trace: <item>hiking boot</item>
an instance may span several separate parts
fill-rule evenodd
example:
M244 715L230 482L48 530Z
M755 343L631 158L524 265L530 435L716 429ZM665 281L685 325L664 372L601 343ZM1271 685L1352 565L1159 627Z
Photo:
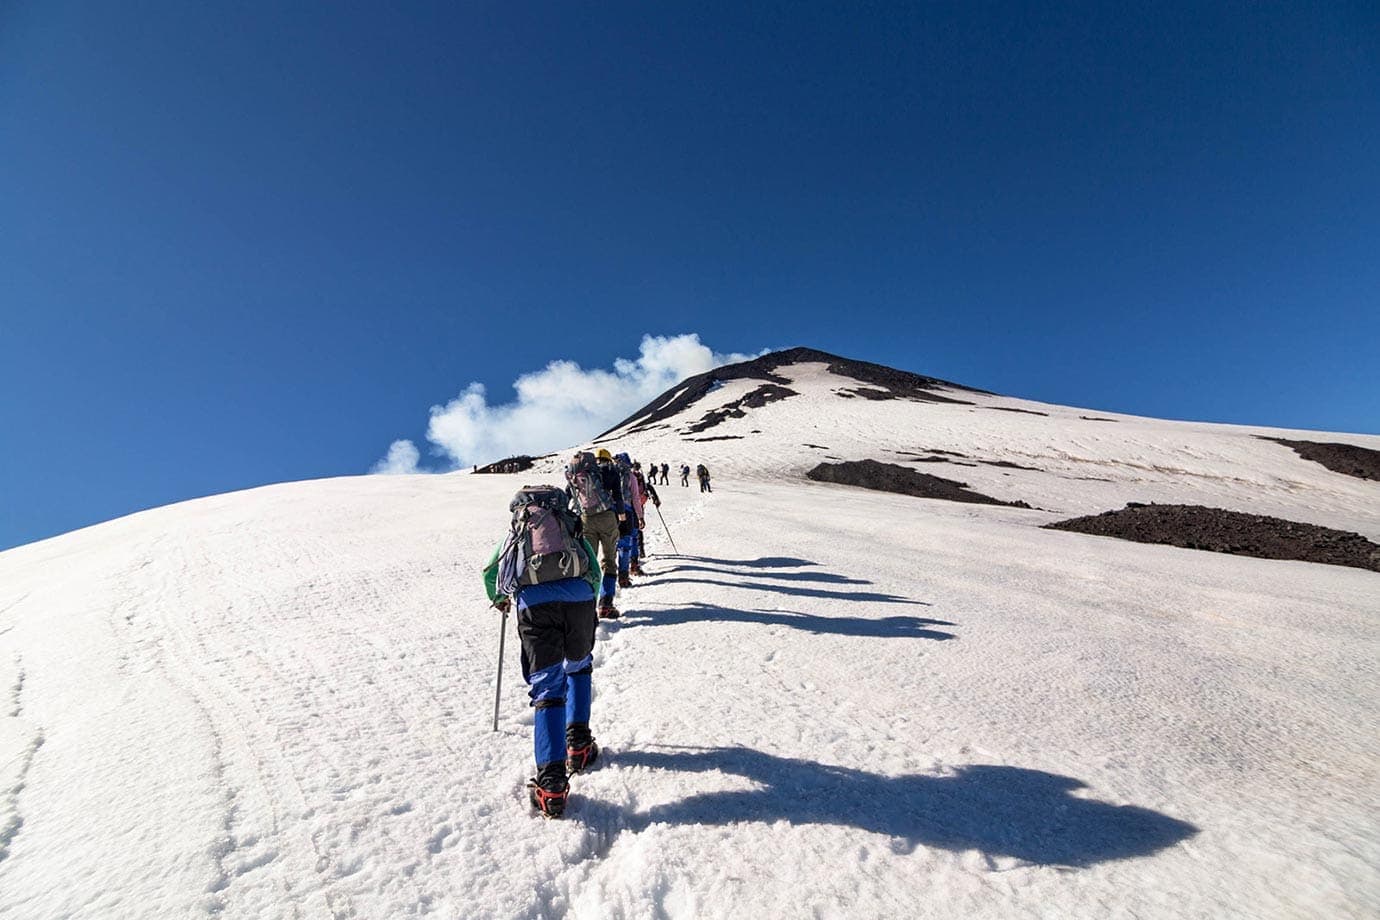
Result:
M567 748L567 758L566 762L567 772L572 775L585 770L594 765L598 758L600 750L598 745L592 739L587 743L577 747L573 746Z
M618 587L625 589L630 588L632 584L629 574L625 573L620 573L618 577Z
M559 818L563 816L568 796L568 786L556 791L550 791L537 784L535 778L528 782L529 800L532 806L546 818Z
M560 818L563 814L567 803L568 793L568 782L564 762L557 761L539 768L538 773L528 782L529 800L532 806L547 818Z
M640 577L646 575L640 564L635 562L631 565L630 571L631 575L638 576Z
M588 722L571 722L566 729L567 756L566 765L567 773L572 775L590 766L597 760L599 749L589 729Z
M598 607L597 613L598 619L618 619L621 613L610 603L608 604L603 604Z

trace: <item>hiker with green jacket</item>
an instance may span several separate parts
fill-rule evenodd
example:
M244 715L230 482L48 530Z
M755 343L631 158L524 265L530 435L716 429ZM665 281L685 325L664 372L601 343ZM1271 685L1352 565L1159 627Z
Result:
M521 668L535 713L533 723L534 752L537 772L529 784L529 800L545 817L561 817L567 803L569 775L592 766L600 752L589 728L592 693L592 653L596 628L595 597L599 568L592 546L583 538L580 520L571 512L565 490L552 486L528 486L519 491L509 507L513 514L510 533L494 552L482 572L488 599L505 615L514 605L521 648Z

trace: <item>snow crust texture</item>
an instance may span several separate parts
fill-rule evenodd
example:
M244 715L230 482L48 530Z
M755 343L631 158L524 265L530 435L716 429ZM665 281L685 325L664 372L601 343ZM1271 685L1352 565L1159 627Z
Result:
M842 395L859 387L821 362L774 367L790 398L746 402L761 380L728 378L653 427L600 441L648 461L710 465L715 492L660 486L675 554L655 513L649 517L650 575L620 597L625 618L598 627L593 728L606 753L599 767L575 778L566 819L542 821L526 805L532 730L510 622L498 732L490 731L501 621L483 598L478 570L507 525L507 501L520 484L557 480L558 456L519 474L364 477L280 485L161 508L0 554L0 918L368 918L1375 917L1380 911L1379 574L1359 569L1232 556L1041 529L1042 524L1140 501L1208 505L1380 536L1380 484L1330 471L1259 435L1380 447L1379 438L1163 422L951 390L955 402ZM933 472L952 462L973 490L1034 508L963 504L812 482L804 474L819 463L872 459ZM732 404L713 432L735 440L688 443L683 429Z

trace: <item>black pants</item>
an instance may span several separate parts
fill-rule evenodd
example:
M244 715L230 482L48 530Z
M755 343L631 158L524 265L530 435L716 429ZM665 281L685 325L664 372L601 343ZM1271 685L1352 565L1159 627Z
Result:
M532 687L534 704L545 698L563 698L563 672L560 681L551 672L554 666L579 663L592 653L597 622L594 599L574 602L556 601L520 609L516 618L521 645L521 664L524 677Z

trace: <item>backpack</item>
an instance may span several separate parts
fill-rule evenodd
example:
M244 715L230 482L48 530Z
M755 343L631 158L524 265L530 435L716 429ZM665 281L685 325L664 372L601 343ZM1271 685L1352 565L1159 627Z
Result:
M628 454L622 453L615 456L615 465L620 477L620 487L623 493L625 504L630 511L640 513L642 503L639 499L641 492Z
M697 478L703 479L708 478L709 474L705 465L699 464L696 468L696 472Z
M550 485L523 486L510 503L512 514L511 531L500 553L497 585L498 593L511 596L524 586L583 576L589 572L588 560L580 533L580 522L570 509L566 492Z
M566 475L571 494L580 507L581 513L587 515L614 510L614 501L605 486L593 453L581 452L568 465Z

